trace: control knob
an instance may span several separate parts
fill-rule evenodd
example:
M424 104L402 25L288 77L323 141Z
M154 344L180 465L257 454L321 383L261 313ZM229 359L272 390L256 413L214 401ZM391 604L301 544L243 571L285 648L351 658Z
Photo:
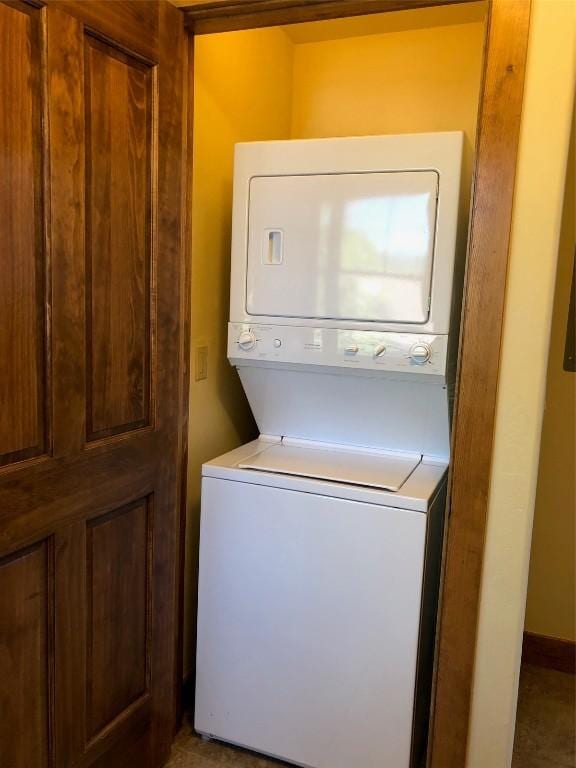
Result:
M431 350L429 345L425 343L417 343L412 346L410 350L410 357L412 361L416 363L421 365L426 363L430 360L431 354Z
M243 331L240 335L237 342L239 347L244 351L249 351L253 349L256 345L257 339L252 331Z

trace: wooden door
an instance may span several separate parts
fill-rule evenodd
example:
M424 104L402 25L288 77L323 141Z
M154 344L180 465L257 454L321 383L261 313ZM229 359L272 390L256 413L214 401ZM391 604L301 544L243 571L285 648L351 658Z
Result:
M77 766L156 768L167 757L175 723L178 619L180 488L184 448L187 288L183 241L186 131L185 106L187 50L180 12L166 3L88 0L32 2L0 2L0 765L4 768L71 768Z

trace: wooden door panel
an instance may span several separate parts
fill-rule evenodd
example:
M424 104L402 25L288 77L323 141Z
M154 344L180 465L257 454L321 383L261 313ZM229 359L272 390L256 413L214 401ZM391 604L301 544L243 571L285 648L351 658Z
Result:
M82 452L77 456L36 463L19 476L12 471L0 485L0 556L47 536L63 527L99 514L104 514L154 492L162 473L159 465L163 458L157 435L142 430L127 441L123 440L111 446L98 446Z
M3 639L0 652L0 764L12 768L47 768L53 764L49 725L51 697L52 597L52 573L49 542L44 542L0 560L0 635Z
M113 41L128 51L133 51L152 61L156 60L160 41L160 15L157 2L153 0L146 2L139 0L55 0L42 0L47 4L75 17L88 29L95 30L106 39Z
M84 134L83 87L83 43L82 26L75 18L48 6L45 10L47 17L46 71L47 85L47 109L50 134L48 153L49 224L51 259L50 280L51 287L52 391L53 455L58 458L77 457L85 442L85 332L84 203L85 191L83 138Z
M0 463L0 515L0 765L15 768L100 768L127 765L158 768L168 755L175 722L178 684L177 639L182 477L186 404L187 295L184 238L187 44L180 12L165 2L129 0L0 0L0 356L10 364L0 370Z
M152 530L151 499L144 499L107 515L91 519L88 524L86 553L87 563L87 577L86 584L88 609L87 620L87 733L91 739L148 693L150 672L149 637L150 579Z
M43 11L21 3L0 6L0 87L2 94L0 118L0 358L3 373L0 377L0 466L41 454L45 451L48 432L46 423L45 306L45 252L43 218L43 175L44 141L42 123L43 98L40 73L42 56Z
M134 766L134 768L148 768L158 764L153 762L150 746L150 712L143 711L142 716L132 719L122 734L122 738L98 752L94 749L87 755L87 759L80 761L78 768L120 768L126 768Z
M135 586L120 581L132 578L136 571L142 572L142 557L135 547L126 572L123 570L124 550L121 561L105 558L126 539L126 530L135 519L131 511L139 518L145 513L149 546L152 541L151 500L147 497L123 509L97 515L66 527L55 536L55 630L56 640L54 739L55 767L60 768L88 768L121 765L120 757L130 755L132 762L123 763L143 768L159 766L165 755L153 755L151 747L152 715L152 659L147 657L141 665L137 657L138 643L134 646L135 660L127 659L127 639L135 636L134 629L126 623L137 616L146 589L146 632L151 631L153 619L150 609L153 587L149 580L150 566L148 560L145 586L140 580ZM131 680L136 682L143 666L146 671L146 692L123 708L130 694L120 701L117 692L106 698L105 686L111 686L115 692L126 691L126 683L117 685L113 675L119 670L125 682L127 676L119 661L112 661L110 669L102 670L103 658L111 656L114 638L118 638L116 649L129 668L136 671ZM94 734L94 700L102 709L108 705L112 718ZM127 604L125 589L137 600L136 611L130 606L121 622L117 623L118 606ZM113 522L121 519L125 511L128 516L118 531ZM104 644L95 660L94 648L101 640ZM96 544L93 532L99 529L104 534ZM114 604L111 610L104 604L109 598ZM152 647L146 635L146 653ZM104 595L96 596L96 589L104 589ZM100 680L95 680L94 674L101 674Z
M155 67L87 34L85 38L84 70L85 74L86 220L87 416L87 436L90 440L146 426L150 422L151 408L150 404L153 307L151 287L154 220L152 197L155 181L155 103Z

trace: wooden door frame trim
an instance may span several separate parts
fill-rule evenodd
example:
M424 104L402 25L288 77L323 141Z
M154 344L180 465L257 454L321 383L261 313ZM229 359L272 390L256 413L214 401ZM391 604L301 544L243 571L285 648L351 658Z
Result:
M186 27L195 34L202 34L278 25L286 25L310 21L314 21L410 9L475 2L478 0L196 0L188 5L179 7L185 14Z
M179 559L178 586L179 591L175 665L175 711L174 734L180 729L189 688L182 684L184 677L184 657L185 579L188 471L189 445L189 402L191 367L191 335L192 315L191 296L192 264L192 217L193 161L194 64L194 35L188 34L185 41L185 65L188 69L184 73L185 121L183 141L186 147L184 154L185 167L183 173L183 204L186 214L183 218L182 240L184 253L183 264L183 293L180 310L185 325L181 349L181 369L183 373L181 405L180 499Z
M487 524L501 347L517 159L523 99L531 0L490 0L482 86L479 111L460 346L457 393L452 440L452 463L450 477L450 509L438 640L437 675L430 745L430 768L459 768L466 765L486 528Z
M462 768L466 763L484 547L487 520L501 346L515 178L520 129L531 0L488 0L487 30L477 136L461 334L457 395L454 419L452 465L450 477L450 505L438 635L437 672L428 760L429 768ZM198 0L183 10L187 27L193 35L388 11L409 10L420 7L445 5L472 0L255 0Z

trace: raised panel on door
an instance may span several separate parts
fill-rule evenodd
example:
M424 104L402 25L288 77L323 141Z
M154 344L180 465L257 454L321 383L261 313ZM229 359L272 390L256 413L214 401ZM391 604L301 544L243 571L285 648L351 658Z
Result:
M152 333L153 319L152 290L154 242L155 108L156 98L155 71L152 65L86 33L84 47L85 101L86 211L87 439L91 440L143 427L151 422Z
M48 433L46 422L46 368L45 277L46 255L43 220L44 205L43 182L44 141L42 124L43 92L41 72L43 29L43 11L18 2L10 4L0 3L0 323L0 358L2 369L0 380L0 466L41 454L46 448Z
M145 499L92 520L88 524L86 540L87 606L87 735L92 739L134 705L148 693L150 668L149 648L150 572L152 561L151 539L152 531L151 502Z
M45 542L15 553L0 560L0 765L6 768L50 768L53 757L49 733L51 710L51 649L52 601L50 544Z

